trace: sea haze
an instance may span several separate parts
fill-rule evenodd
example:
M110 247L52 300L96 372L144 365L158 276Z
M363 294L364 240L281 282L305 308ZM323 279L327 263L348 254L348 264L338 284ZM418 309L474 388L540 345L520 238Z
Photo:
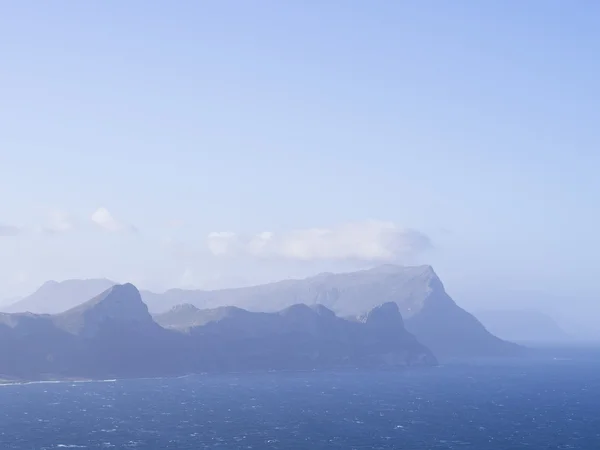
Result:
M503 365L456 365L408 370L355 370L328 372L281 372L220 375L201 375L172 379L155 379L76 383L67 382L0 386L0 448L16 450L74 448L102 449L111 448L168 449L366 449L475 449L479 450L538 449L600 449L600 377L600 359L581 356L580 360L559 359Z

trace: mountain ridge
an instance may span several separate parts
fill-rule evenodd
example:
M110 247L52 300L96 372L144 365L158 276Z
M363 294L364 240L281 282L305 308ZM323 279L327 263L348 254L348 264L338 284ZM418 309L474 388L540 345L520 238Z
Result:
M143 301L140 293L134 285L127 283L120 285L114 285L104 292L81 304L64 312L52 316L54 323L64 330L74 334L83 334L91 336L98 332L99 327L105 322L110 321L125 327L129 326L150 325L153 320L146 305Z
M52 314L65 311L79 305L100 294L117 283L104 278L93 278L91 279L73 279L61 281L50 280L42 284L38 289L28 296L24 297L13 303L2 305L2 311L7 313L26 312L31 312L39 314Z
M213 309L222 305L231 305L254 311L276 311L296 303L302 303L310 305L322 304L340 316L355 317L364 314L380 304L391 302L397 304L408 330L440 357L514 356L523 352L522 347L498 338L487 331L477 318L458 306L446 292L443 283L430 265L408 267L389 265L354 272L333 274L325 273L300 280L290 280L244 288L211 291L191 290L166 291L162 294L143 293L144 299L154 312L174 303L190 303L202 309Z
M437 355L445 358L513 356L524 351L521 347L498 338L487 331L477 318L458 306L446 292L443 284L432 267L428 265L407 267L389 264L369 269L344 273L323 273L303 279L286 280L249 287L207 291L172 289L159 294L147 291L141 291L143 300L154 315L165 312L177 304L189 304L204 310L212 310L224 306L232 306L255 312L273 312L282 310L294 304L323 305L341 317L356 317L366 313L382 303L394 302L398 306L406 328Z
M215 320L181 326L162 326L153 319L135 286L126 284L113 286L101 294L74 308L60 314L6 313L0 314L0 355L0 379L22 379L136 377L184 375L188 373L283 369L310 369L344 367L427 366L437 364L435 356L405 329L401 321L391 322L386 333L340 318L325 308L294 305L280 312L258 313L232 307L221 309L224 313ZM174 312L195 313L192 305L177 307ZM178 320L187 316L179 314Z

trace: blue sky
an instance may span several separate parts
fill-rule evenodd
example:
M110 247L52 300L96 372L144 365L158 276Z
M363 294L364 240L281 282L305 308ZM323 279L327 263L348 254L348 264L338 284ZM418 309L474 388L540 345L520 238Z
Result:
M599 100L600 6L591 1L453 2L326 1L282 2L258 1L248 2L13 2L1 6L0 51L2 55L0 117L0 226L0 297L25 293L46 279L106 276L154 287L231 285L287 276L300 276L326 269L338 270L387 262L432 263L453 294L474 303L487 289L550 292L591 308L599 294L594 278L597 273L600 136L597 129ZM254 235L267 231L276 237L265 256L251 249ZM209 236L228 239L227 250L215 255ZM313 228L329 231L316 239Z

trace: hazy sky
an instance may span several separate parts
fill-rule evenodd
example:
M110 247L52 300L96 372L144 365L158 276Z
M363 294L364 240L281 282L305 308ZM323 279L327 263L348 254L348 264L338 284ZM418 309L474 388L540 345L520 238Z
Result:
M200 1L4 2L0 16L0 298L27 293L46 280L102 276L151 288L234 285L389 262L433 264L452 294L475 298L488 289L501 301L503 291L548 293L590 306L598 300L599 208L600 4L590 1L274 1Z

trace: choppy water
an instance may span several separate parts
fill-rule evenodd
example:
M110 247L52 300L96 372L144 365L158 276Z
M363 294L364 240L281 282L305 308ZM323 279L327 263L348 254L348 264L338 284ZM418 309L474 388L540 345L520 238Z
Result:
M503 366L451 366L411 371L363 371L253 374L216 376L197 376L175 379L0 386L0 448L18 450L73 448L104 449L204 449L469 449L484 450L561 449L600 450L600 365L587 362L553 361L544 363Z

